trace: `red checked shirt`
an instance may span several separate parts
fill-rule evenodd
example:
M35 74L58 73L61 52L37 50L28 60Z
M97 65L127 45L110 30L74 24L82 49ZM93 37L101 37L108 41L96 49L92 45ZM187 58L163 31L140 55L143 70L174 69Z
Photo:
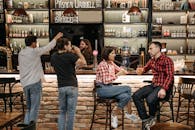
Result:
M144 72L146 72L150 70L152 70L153 76L152 82L155 86L159 86L165 88L163 89L168 90L170 86L171 88L174 82L174 65L172 60L170 59L172 58L166 57L168 56L162 54L161 56L156 59L154 58L150 59L148 62L144 67Z
M109 62L109 63L104 60L100 62L97 68L96 73L96 82L98 83L109 84L111 83L117 78L116 73L119 72L119 71L121 68L117 66L114 62Z

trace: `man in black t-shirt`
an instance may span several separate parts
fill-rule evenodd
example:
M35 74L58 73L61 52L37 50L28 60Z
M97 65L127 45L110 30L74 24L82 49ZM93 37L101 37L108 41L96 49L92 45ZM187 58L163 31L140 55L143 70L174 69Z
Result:
M71 45L71 41L70 41L66 38L62 38L57 41L57 49L58 51L51 55L51 63L57 75L58 84L59 96L59 106L60 112L58 120L58 129L61 130L73 130L74 118L74 114L75 116L77 102L78 92L78 84L75 71L75 66L80 65L85 65L86 61L84 57L81 53L79 48Z

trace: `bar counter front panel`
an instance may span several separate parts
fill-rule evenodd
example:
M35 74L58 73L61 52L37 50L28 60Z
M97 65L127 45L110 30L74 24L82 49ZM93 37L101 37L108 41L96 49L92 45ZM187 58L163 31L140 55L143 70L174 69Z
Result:
M53 130L57 130L57 120L59 111L58 108L59 107L58 102L58 96L57 79L55 74L46 74L45 76L46 82L43 83L43 90L41 104L39 117L38 122L38 127L37 128L41 127L42 128L49 128ZM77 74L78 81L79 85L79 93L77 106L74 126L74 130L89 130L92 116L93 106L93 102L92 91L94 83L95 78L95 74ZM119 76L117 80L114 82L120 82L126 85L129 85L132 89L132 93L133 93L138 89L143 86L147 84L142 81L145 80L150 80L152 79L152 75L147 74L149 75L129 75ZM125 119L125 129L132 128L137 130L141 129L141 122L132 122L127 119ZM177 86L179 79L180 76L184 77L188 77L195 78L195 74L190 74L192 75L175 75L175 84L177 88ZM18 74L0 74L0 77L16 77L16 79L20 79ZM174 99L174 112L176 116L178 93L176 93ZM105 126L96 124L95 123L94 128L96 130L103 130ZM170 111L168 106L163 108L163 112L170 114ZM22 90L21 84L19 82L15 88L15 90ZM134 103L132 103L132 109L134 113L138 113L134 105ZM180 109L184 111L185 107Z

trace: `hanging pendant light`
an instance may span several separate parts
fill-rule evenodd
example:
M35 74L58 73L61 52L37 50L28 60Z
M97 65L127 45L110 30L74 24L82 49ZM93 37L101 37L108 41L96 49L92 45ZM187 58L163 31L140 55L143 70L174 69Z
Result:
M68 9L64 10L63 15L65 16L69 14L71 14L75 16L77 16L77 14L74 9L70 8L66 8Z
M136 6L132 6L129 10L127 14L129 15L134 14L140 14L141 12L140 8Z
M20 9L16 9L13 13L12 15L17 16L28 16L28 15L24 9L22 8L18 8Z

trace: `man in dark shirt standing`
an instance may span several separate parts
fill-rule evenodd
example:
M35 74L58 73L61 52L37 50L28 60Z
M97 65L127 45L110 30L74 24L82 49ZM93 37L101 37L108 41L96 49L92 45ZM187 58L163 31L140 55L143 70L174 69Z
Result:
M171 90L173 86L174 80L174 66L173 62L170 58L165 55L161 53L161 50L162 46L160 42L152 42L149 47L148 51L151 56L151 58L143 68L137 68L136 71L137 74L142 74L150 70L152 70L153 75L152 84L143 87L136 91L133 95L133 100L138 111L138 113L143 122L142 125L143 130L147 129L148 125L151 126L154 122L155 112L156 114L157 109L157 105L160 99L163 99L170 95ZM149 115L147 114L146 109L144 105L144 99L146 99L147 104L149 108Z
M59 96L59 106L60 112L58 120L58 129L61 130L73 130L74 121L74 117L76 110L77 101L78 93L78 84L75 71L75 66L78 65L82 65L86 64L86 61L84 57L81 53L79 48L71 45L71 41L70 41L66 38L62 38L57 41L57 47L58 51L51 56L51 63L57 75L58 84Z

